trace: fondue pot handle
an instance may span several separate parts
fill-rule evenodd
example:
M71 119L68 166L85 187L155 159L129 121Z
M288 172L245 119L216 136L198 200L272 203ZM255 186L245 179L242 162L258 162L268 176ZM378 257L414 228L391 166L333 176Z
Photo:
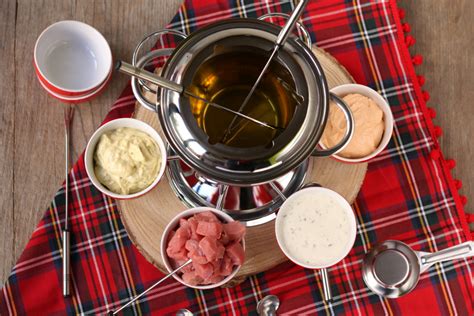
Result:
M182 39L186 39L187 35L184 33L176 30L170 29L161 29L161 30L153 32L149 34L139 42L139 43L134 50L132 57L132 65L134 66L138 66L138 55L141 49L145 43L151 39L158 37L159 37L161 42L162 40L163 35L169 34L181 37ZM147 91L156 93L156 90L153 89L146 84L146 82L141 79L139 79L139 84Z
M343 138L338 144L331 148L327 149L320 150L316 148L312 153L312 156L329 156L334 154L341 150L348 144L351 139L353 135L354 129L354 119L351 110L343 100L334 94L330 92L330 99L335 102L335 103L343 112L345 117L346 123L347 128Z
M312 46L312 42L311 37L309 32L302 23L298 21L296 24L298 31L300 31L303 37L305 43L310 49ZM283 13L276 12L274 13L269 13L258 17L258 20L264 20L275 17L279 17L288 20L290 17L290 15Z
M156 112L158 111L159 104L158 99L158 89L153 89L145 85L141 85L140 82L143 79L138 79L137 77L133 76L131 80L131 84L134 95L138 102L147 109ZM148 63L158 57L170 56L174 49L172 48L166 48L164 49L160 49L154 50L145 55L137 62L136 67L140 68L144 68ZM143 90L147 90L151 93L155 94L157 100L155 102L151 102L145 95Z

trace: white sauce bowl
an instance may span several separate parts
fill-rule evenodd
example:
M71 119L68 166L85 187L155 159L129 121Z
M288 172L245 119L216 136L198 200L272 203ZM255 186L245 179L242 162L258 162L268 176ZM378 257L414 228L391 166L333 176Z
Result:
M277 215L275 226L276 239L280 248L287 258L298 265L308 269L320 269L329 267L337 263L346 257L352 248L356 237L357 226L354 213L348 202L340 195L336 192L326 188L320 187L309 187L300 190L290 196L282 205ZM298 198L302 195L316 193L316 192L325 194L337 200L344 209L349 220L350 228L350 234L347 240L345 241L344 250L338 257L324 265L308 264L299 260L293 256L286 245L285 238L282 234L282 230L281 228L285 213L289 210L288 206L290 202ZM314 224L315 228L318 224L317 222Z

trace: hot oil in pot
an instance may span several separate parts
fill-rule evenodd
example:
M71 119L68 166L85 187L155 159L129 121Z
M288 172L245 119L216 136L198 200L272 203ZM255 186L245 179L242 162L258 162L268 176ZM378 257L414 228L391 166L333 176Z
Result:
M199 66L194 76L189 90L203 98L236 111L238 111L244 100L251 89L268 58L268 54L255 48L242 48L238 49L234 47L232 51L224 51L215 50L215 55L207 59L203 64ZM283 129L287 127L292 118L297 106L301 101L295 94L295 83L289 71L276 60L274 60L246 106L241 113L266 123ZM190 102L193 114L199 127L206 133L210 144L221 143L231 147L244 148L259 146L269 147L281 131L265 127L238 116L230 130L229 126L236 115L211 106L201 101L191 98Z

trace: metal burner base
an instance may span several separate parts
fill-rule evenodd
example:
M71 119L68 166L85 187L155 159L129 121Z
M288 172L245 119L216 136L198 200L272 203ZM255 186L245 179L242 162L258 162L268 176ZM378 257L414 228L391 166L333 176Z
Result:
M308 159L294 170L279 178L271 182L259 185L251 186L232 186L215 182L204 177L198 174L180 160L168 160L167 175L170 181L171 186L177 195L187 206L192 207L207 206L221 209L237 220L241 221L248 226L254 226L266 223L272 220L276 217L276 212L283 202L282 196L287 197L296 191L303 185L310 161Z

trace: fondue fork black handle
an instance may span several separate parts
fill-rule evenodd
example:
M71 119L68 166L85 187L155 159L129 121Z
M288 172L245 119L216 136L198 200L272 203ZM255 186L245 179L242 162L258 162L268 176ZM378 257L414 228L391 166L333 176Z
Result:
M65 137L65 207L64 224L62 234L62 277L63 275L62 284L62 288L63 296L66 297L70 295L70 284L71 280L70 263L70 241L69 218L69 185L70 151L70 143L71 125L75 110L74 105L67 105L64 109Z
M128 63L122 61L118 61L116 65L116 69L123 73L136 77L155 84L161 87L193 98L206 103L213 107L217 108L221 110L229 112L235 115L243 118L252 122L265 127L276 130L282 130L282 128L260 121L254 118L238 112L232 110L224 106L211 102L192 93L186 90L185 90L183 86L175 82L147 71L141 68L136 67Z

